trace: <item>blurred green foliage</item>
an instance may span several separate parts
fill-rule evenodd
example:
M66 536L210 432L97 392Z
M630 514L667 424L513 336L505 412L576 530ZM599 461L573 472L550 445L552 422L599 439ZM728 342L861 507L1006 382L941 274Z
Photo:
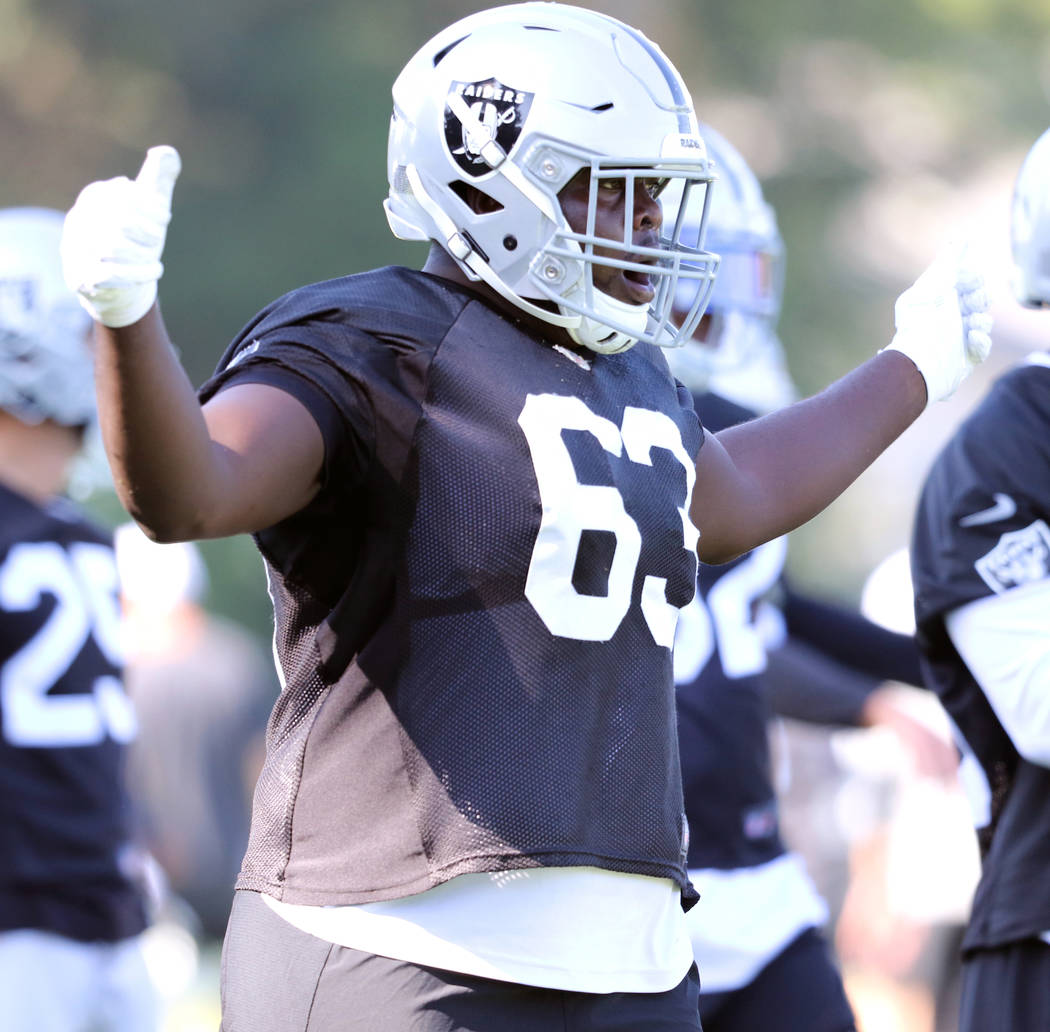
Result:
M160 141L177 145L183 158L161 289L165 317L194 382L205 379L228 340L257 309L280 293L310 281L390 263L419 264L424 250L392 239L382 212L390 83L412 51L442 25L488 4L443 0L229 0L0 0L0 204L70 205L80 187L93 179L135 173L145 148ZM646 4L596 0L591 6L634 23L660 43L690 82L698 111L738 144L764 175L788 245L788 286L782 329L793 371L804 392L816 390L882 345L892 331L891 300L919 269L905 266L881 276L838 258L834 242L863 191L897 176L925 177L949 189L995 152L1022 152L1047 124L1047 40L1050 6L1040 0L887 0L880 4L830 4L823 0L655 0ZM216 605L268 633L260 565L245 542L206 545Z

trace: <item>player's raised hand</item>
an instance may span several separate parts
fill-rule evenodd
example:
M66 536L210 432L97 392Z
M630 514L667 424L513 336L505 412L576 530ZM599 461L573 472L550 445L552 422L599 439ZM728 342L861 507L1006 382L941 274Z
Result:
M925 379L929 403L949 397L975 366L984 360L990 352L992 318L988 310L988 299L973 249L962 243L953 243L945 248L911 287L900 295L895 304L896 333L888 348L900 351L913 360Z
M150 148L135 180L123 176L90 184L82 190L65 220L61 248L64 277L68 286L77 293L82 305L98 322L114 329L132 324L144 316L157 298L157 283L164 270L160 260L171 215L172 192L182 164L177 151L168 145Z

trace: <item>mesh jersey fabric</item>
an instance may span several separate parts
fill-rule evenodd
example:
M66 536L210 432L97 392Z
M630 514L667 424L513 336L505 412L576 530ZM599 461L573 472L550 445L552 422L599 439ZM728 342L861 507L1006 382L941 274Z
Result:
M295 903L350 903L407 896L463 873L537 866L589 866L674 879L687 906L696 898L685 872L684 824L669 646L658 643L661 607L685 605L693 594L697 563L685 521L692 467L704 434L687 393L676 385L659 350L646 345L581 362L493 309L470 290L417 271L389 268L301 288L264 309L235 340L201 397L240 382L263 382L293 393L314 415L325 441L323 487L303 512L257 535L274 601L277 655L286 683L269 722L267 760L257 788L250 841L238 884Z
M99 684L121 693L121 668L100 644L100 630L93 617L96 606L107 605L115 622L118 610L116 568L110 539L63 499L44 507L0 484L0 669L4 670L0 743L0 930L36 929L83 941L116 941L140 933L147 923L133 858L130 806L124 785L125 745L91 721L103 705L95 691ZM69 705L85 719L70 720Z
M999 378L935 460L921 494L912 540L912 573L915 592L917 629L925 681L938 695L981 770L991 799L990 822L977 829L982 855L982 870L963 947L967 952L1042 934L1050 925L1050 770L1023 759L946 633L943 616L954 608L1050 577L1050 438L1047 433L1047 414L1050 410L1050 367L1031 361L1011 369ZM991 509L998 494L1011 498L1015 511L996 519L972 518Z

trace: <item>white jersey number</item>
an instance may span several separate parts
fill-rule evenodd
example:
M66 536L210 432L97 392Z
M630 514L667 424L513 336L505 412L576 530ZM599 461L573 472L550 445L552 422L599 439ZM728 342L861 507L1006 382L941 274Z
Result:
M777 582L782 572L786 556L786 538L780 537L756 548L741 561L726 570L710 588L705 602L698 592L691 604L683 611L674 650L675 684L688 684L697 678L714 653L716 643L725 677L735 679L758 674L766 668L766 647L759 629L754 623L755 605Z
M25 747L86 746L101 743L107 735L120 742L129 742L136 733L135 716L119 678L108 674L94 679L89 693L49 695L92 637L105 658L118 668L122 663L117 573L112 551L104 545L84 542L73 544L68 551L54 541L15 544L0 567L0 609L9 613L35 610L48 595L56 602L43 626L4 664L0 674L0 694L4 738L13 745Z
M580 483L562 433L569 429L591 434L606 452L651 467L653 449L666 449L684 466L687 485L685 500L679 509L684 548L695 554L698 534L687 513L695 475L695 466L686 452L676 423L662 412L626 407L622 427L592 412L578 397L545 394L529 396L518 420L528 441L542 504L542 516L527 575L525 595L552 634L583 641L609 641L630 609L634 579L642 547L641 532L627 511L616 487ZM583 595L571 583L583 531L605 531L614 535L615 544L605 596ZM679 609L666 601L666 579L648 575L643 582L641 611L657 645L672 647Z

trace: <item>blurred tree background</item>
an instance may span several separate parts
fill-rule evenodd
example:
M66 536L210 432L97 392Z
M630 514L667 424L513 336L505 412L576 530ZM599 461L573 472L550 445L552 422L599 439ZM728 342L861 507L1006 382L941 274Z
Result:
M230 337L266 301L302 283L390 263L418 265L424 251L391 238L382 212L390 83L412 51L442 25L489 4L447 0L179 0L0 0L0 205L41 204L65 209L89 180L136 172L145 148L161 141L176 145L184 158L160 290L166 319L195 383L206 378ZM1050 121L1048 115L1050 6L1041 0L887 0L880 4L830 4L823 0L653 0L645 4L597 0L589 5L635 24L661 44L689 81L699 114L735 142L759 173L778 211L788 250L787 293L781 332L800 391L810 394L889 341L893 299L919 272L960 217L1001 266L1012 178L1026 149ZM797 578L842 597L855 595L868 568L905 541L917 484L933 452L987 381L985 372L964 389L962 399L924 418L831 510L798 533L790 562ZM213 604L269 634L269 611L259 562L249 542L239 539L204 546L213 580ZM1009 311L1002 331L1024 343L1030 330ZM121 518L113 500L94 502L105 519Z

